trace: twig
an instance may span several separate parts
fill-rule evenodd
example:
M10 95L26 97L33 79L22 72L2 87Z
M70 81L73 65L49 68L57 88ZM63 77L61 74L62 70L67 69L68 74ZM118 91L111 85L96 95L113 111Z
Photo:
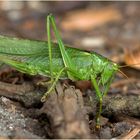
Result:
M39 91L34 91L35 89L33 85L34 84L28 83L24 83L21 85L17 85L1 82L0 83L0 96L2 96L16 100L23 103L26 107L29 107L35 104L41 103L40 102L40 98L41 100L42 93L39 93Z
M0 81L0 90L3 91L4 91L12 95L17 94L18 95L22 95L26 93L27 92L34 90L34 88L32 84L28 83L24 83L21 85L16 85L3 82ZM1 95L2 95L1 91L0 94ZM5 94L4 96L6 96Z
M136 82L140 82L140 80L139 79L129 78L130 79L121 80L120 82L120 80L116 82L111 84L111 88L115 88L120 87L126 85L130 83L131 84Z
M140 132L140 128L134 128L134 129L126 134L126 135L119 137L119 139L125 140L132 139Z

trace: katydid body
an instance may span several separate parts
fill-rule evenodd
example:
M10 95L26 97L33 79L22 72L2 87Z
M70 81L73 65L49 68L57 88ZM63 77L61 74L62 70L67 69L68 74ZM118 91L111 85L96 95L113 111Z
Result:
M48 41L49 42L24 40L14 39L0 36L0 61L5 63L14 67L18 70L25 73L33 75L37 75L38 74L46 76L51 77L53 82L52 86L48 92L44 95L43 99L47 98L46 97L54 87L58 79L68 78L74 81L79 80L90 80L95 88L96 93L99 101L99 111L97 115L97 125L99 125L99 117L101 113L102 109L102 100L104 95L106 95L112 80L119 67L117 64L102 56L94 52L88 52L73 48L67 47L69 46L64 45L57 30L54 19L52 15L47 16L47 25ZM58 40L58 44L54 43L51 42L50 31L50 24L53 27L56 38ZM102 87L102 91L101 92L100 87Z
M50 77L49 60L49 54L47 44L47 42L43 41L24 40L15 38L12 38L0 36L0 61L10 65L14 67L18 70L25 73L33 75L37 75L37 74L45 76ZM90 75L94 74L98 77L104 73L105 74L108 72L107 69L114 70L114 68L117 68L117 65L106 58L94 52L86 52L75 48L71 48L67 46L65 46L67 52L70 57L72 62L75 66L77 72L82 74L82 77L78 77L75 75L74 79L70 79L73 80L90 80ZM58 44L54 43L51 44L52 48L52 64L53 76L56 77L58 72L64 67L64 65L60 50L58 46ZM62 75L60 75L60 79L64 79L69 78L65 71L64 73L63 71ZM102 79L104 85L108 80L109 79L104 79L105 75L104 76L103 74Z

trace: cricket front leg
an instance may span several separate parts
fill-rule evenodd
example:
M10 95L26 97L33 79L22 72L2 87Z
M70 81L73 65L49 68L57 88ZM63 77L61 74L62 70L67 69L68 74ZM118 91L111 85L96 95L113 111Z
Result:
M103 97L98 85L95 77L93 76L91 76L91 81L94 87L96 92L96 96L98 97L99 105L99 109L96 116L96 128L99 129L100 127L100 118L102 111L102 107Z
M57 82L62 74L67 68L65 67L63 68L62 68L59 72L57 76L53 82L51 86L48 91L44 94L41 100L42 102L46 101L47 98L55 87Z
M114 78L112 75L112 79L111 77L108 83L107 81L107 84L105 86L105 90L104 90L102 95L105 96L106 96L109 90L111 84Z
M46 78L48 79L42 79L37 81L36 84L38 86L40 86L47 87L53 83L54 79L50 78Z

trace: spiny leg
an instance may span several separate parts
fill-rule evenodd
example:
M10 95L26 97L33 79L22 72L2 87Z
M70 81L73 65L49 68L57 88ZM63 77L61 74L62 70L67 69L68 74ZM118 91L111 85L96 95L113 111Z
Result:
M53 16L51 15L53 14L49 14L47 17L47 30L48 40L49 56L50 66L51 82L54 76L53 75L52 59L52 55L51 42L51 36L50 29L50 25L52 25L52 28L54 31L56 38L58 41L59 46L62 57L65 67L67 67L68 68L76 71L76 69L74 69L75 67L71 61L71 60L65 49L65 47L62 41L58 31L56 27L55 21ZM50 88L46 94L44 95L42 100L46 98L46 97L54 88L56 84L56 83L60 77L62 73L65 69L64 67L62 70L61 69L57 76L53 82L52 86ZM68 76L70 79L70 75L67 70ZM80 74L79 78L81 76Z
M50 69L51 80L49 82L51 83L54 79L53 80L53 75L52 62L52 54L51 41L51 35L50 22L50 16L47 16L47 23L46 27L47 31L48 45L49 61Z
M91 81L95 89L97 97L98 97L99 103L99 111L97 112L96 119L96 127L99 128L100 128L100 118L102 110L102 98L103 100L102 94L100 90L95 77L93 76L91 76Z
M69 67L72 68L71 66L71 62L69 57L66 51L65 52L65 48L60 36L56 27L55 21L53 16L51 15L53 14L49 14L47 17L47 29L48 43L49 59L50 66L50 70L51 80L48 82L53 84L52 85L46 94L44 95L42 100L46 98L45 97L49 94L47 93L50 93L54 87L54 86L59 78L62 72L61 73L61 69L59 73L58 72L58 77L55 78L55 81L54 78L53 71L52 58L51 37L51 30L50 28L52 24L52 28L54 31L56 38L58 41L59 46L62 57L65 67ZM45 84L48 83L47 81Z
M47 20L48 18L49 26L51 23L52 27L52 28L55 34L56 38L58 42L58 44L62 57L65 68L66 66L69 70L67 71L68 75L68 78L72 79L73 77L73 73L75 78L76 75L79 79L83 77L83 75L78 73L77 74L76 68L76 67L72 61L69 55L66 50L63 42L56 26L55 20L53 15L51 14L49 14ZM50 33L50 29L49 27L49 31ZM50 47L51 49L51 45L49 45ZM72 75L71 73L72 71ZM76 74L74 74L75 72Z
M50 69L51 77L55 77L53 75L52 58L52 53L51 44L51 40L50 25L52 25L52 30L53 28L57 41L58 39L58 43L62 57L65 67L63 68L62 68L53 82L52 86L50 88L46 94L44 95L42 100L46 98L46 97L54 88L58 80L63 72L63 71L67 69L68 78L72 79L74 77L72 76L79 78L79 79L83 77L83 75L77 72L76 69L75 65L72 62L68 54L65 49L65 47L62 41L58 31L56 27L55 21L53 16L52 15L51 13L49 16L48 14L47 21L47 27L48 41L49 53L50 65Z
M50 16L47 16L46 20L46 24L47 36L48 43L46 44L48 44L48 48L49 60L49 64L50 78L52 78L48 81L41 81L37 83L37 85L41 85L46 86L49 84L51 84L54 80L53 74L52 63L52 55L51 40L51 36L50 21Z
M66 71L66 67L62 68L59 72L57 76L53 82L53 83L49 89L43 96L41 100L43 103L45 101L47 97L55 87L57 82L64 71L65 69Z
M114 78L114 75L112 75L112 76L105 86L105 90L103 92L102 96L106 96L112 82Z
M49 60L50 74L51 80L46 82L41 82L38 84L42 85L46 85L50 84L54 85L55 82L56 84L56 78L54 82L53 68L52 62L53 64L52 59L52 53L51 38L51 28L50 24L53 22L51 22L52 16L52 14L50 14L48 15L46 21L47 19L46 24L47 22L46 27L47 31L48 45ZM52 88L53 87L55 86L51 86L51 88L49 90L50 92ZM57 37L58 41L59 43L60 41ZM61 44L63 44L62 42ZM55 32L55 29L54 30ZM60 46L60 43L59 44Z
M49 89L44 95L41 100L43 103L45 101L47 97L55 87L57 82L61 76L64 71L68 72L66 71L68 71L72 73L74 75L76 76L74 77L80 78L78 77L82 77L82 75L76 72L76 71L66 67L65 67L61 69L57 75L54 81L53 82L53 83Z
M62 57L65 67L69 68L73 70L76 70L76 68L72 61L71 60L71 59L66 50L65 51L65 47L60 36L56 26L55 20L52 14L51 13L48 17L48 18L52 25L56 38L58 41L59 46ZM67 73L69 78L72 77L72 76L68 71Z

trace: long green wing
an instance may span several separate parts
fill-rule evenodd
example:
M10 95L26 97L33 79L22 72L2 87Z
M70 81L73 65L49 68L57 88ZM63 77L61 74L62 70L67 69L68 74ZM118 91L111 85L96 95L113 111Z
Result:
M5 63L14 67L18 70L22 72L34 75L38 74L45 75L49 76L49 62L48 55L49 57L48 51L47 42L43 41L39 41L23 39L12 38L8 37L0 36L0 62L1 62ZM90 64L87 63L90 63L91 60L89 56L90 56L90 54L86 52L73 48L67 47L66 45L66 50L73 62L77 67L78 70L79 68ZM52 52L53 70L54 74L57 73L64 67L64 66L61 54L57 43L52 43ZM66 76L66 74L63 75Z
M48 49L47 45L48 45L47 41L28 40L26 39L11 38L11 37L0 36L0 55L5 54L3 55L10 54L8 55L23 56L34 56L32 55L39 56L44 55L48 56ZM71 48L66 45L65 44L66 50L72 57L79 57L85 55L89 54L87 53L75 48ZM56 58L61 57L60 49L59 48L57 43L53 43L51 44L53 57Z
M21 39L13 38L2 36L0 36L0 54L4 54L17 55L21 55L19 56L25 55L23 56L32 55L37 55L46 54L48 53L47 42L43 41L37 41L33 40ZM57 45L53 43L52 45L54 46Z
M47 42L43 41L38 41L22 39L12 38L8 37L0 36L0 62L1 62L5 63L14 67L18 70L22 72L34 75L39 74L43 75L47 75L49 74L48 69L49 64L48 57L48 51ZM54 52L53 56L59 58L60 54L59 55L59 50L57 50L57 44L53 43L52 42L53 49L54 47Z

